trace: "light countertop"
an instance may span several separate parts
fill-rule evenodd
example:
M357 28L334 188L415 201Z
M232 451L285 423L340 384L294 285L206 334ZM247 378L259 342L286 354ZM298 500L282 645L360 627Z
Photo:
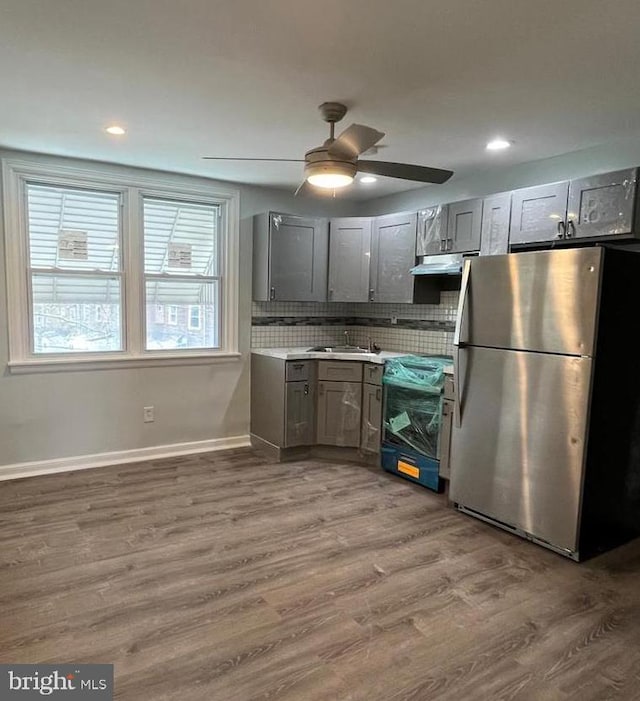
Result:
M252 349L252 353L277 358L284 360L344 360L366 362L384 364L388 359L412 355L410 353L383 351L375 353L313 352L304 347L295 347L291 348L262 348Z

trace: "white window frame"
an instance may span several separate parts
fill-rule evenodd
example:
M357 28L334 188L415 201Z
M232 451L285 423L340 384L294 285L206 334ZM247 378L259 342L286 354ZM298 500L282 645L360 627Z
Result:
M52 157L34 156L2 159L5 251L5 264L7 284L9 347L9 368L14 373L152 365L206 364L240 357L238 346L239 285L239 191L224 188L217 182L166 174L148 175L120 166L82 164ZM32 332L29 294L27 206L25 196L27 182L117 192L121 194L121 226L123 266L122 306L124 351L115 352L34 354L31 349ZM151 351L145 350L144 264L143 244L143 196L218 205L220 214L220 346L216 349L195 349Z

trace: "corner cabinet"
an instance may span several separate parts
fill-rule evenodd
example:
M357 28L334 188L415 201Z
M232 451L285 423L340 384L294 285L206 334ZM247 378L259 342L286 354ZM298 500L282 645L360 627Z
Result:
M253 261L253 300L258 301L309 301L322 302L327 300L327 277L329 246L328 220L323 218L311 218L271 212L254 216Z
M403 213L377 217L374 221L371 248L371 265L369 301L381 303L412 303L414 299L414 278L409 271L416 263L416 243L417 213Z
M339 218L330 220L329 243L329 267L328 302L367 302L369 298L370 260L371 251L372 219L368 218Z

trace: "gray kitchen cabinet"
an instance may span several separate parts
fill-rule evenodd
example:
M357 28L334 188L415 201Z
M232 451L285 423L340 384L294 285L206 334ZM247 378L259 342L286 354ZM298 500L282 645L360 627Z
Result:
M315 393L312 383L308 381L286 382L285 414L285 447L309 446L315 443L315 404L316 400Z
M456 253L472 252L480 250L483 203L482 199L477 198L448 204L447 233L445 247L445 252Z
M330 220L329 246L329 267L328 300L336 302L367 302L369 297L369 288L372 220L368 218L338 218Z
M511 192L495 195L485 198L483 204L480 255L496 255L509 253L509 233L511 210Z
M250 409L251 437L276 449L315 444L316 366L314 361L286 361L282 359L253 353L251 359L251 405Z
M409 271L415 265L416 255L416 239L417 213L401 213L376 217L372 231L371 266L369 301L384 303L412 303L414 299L414 278Z
M569 185L569 181L521 189L513 192L510 231L510 244L521 244L557 240L564 238L565 223Z
M445 252L447 239L447 229L448 209L448 205L438 205L423 209L418 212L417 227L416 256L421 257Z
M573 180L569 184L568 207L565 238L575 238L629 235L634 231L637 178L637 170L634 168Z
M271 212L267 214L257 215L254 220L253 300L258 301L326 301L327 289L328 250L328 220L321 218L302 217Z
M382 409L382 387L379 385L374 385L365 383L362 387L362 411L361 442L360 447L364 452L380 453L381 437Z
M346 447L356 447L360 446L361 421L362 384L353 382L318 381L317 419L317 444Z

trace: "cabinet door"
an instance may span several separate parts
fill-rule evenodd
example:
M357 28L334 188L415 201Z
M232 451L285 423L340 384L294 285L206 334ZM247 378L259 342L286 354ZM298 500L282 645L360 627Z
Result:
M367 302L369 293L370 258L372 220L367 218L343 218L330 220L329 265L329 283L328 297L329 301L342 302Z
M286 382L285 420L285 447L290 447L310 445L314 444L315 426L315 395L312 384L308 382Z
M570 181L567 220L567 239L575 236L579 238L624 235L633 232L634 213L636 196L636 168Z
M564 226L567 208L569 182L562 182L548 185L534 187L517 190L513 192L511 221L510 228L510 243L514 244L556 240L563 238L562 231L559 231L559 225Z
M404 214L400 213L375 218L372 237L370 301L386 303L411 303L413 299L414 279L409 270L415 265L417 214Z
M318 386L317 427L317 444L348 447L358 447L360 442L362 383L319 381Z
M449 204L449 210L447 230L447 241L445 247L447 251L456 253L478 251L480 247L482 209L483 203L480 198Z
M511 193L498 194L484 199L483 206L481 237L480 255L496 255L508 253L509 245L509 232L511 209Z
M382 387L366 384L364 383L362 393L362 418L361 441L361 449L365 451L376 453L380 453L382 410Z
M444 252L446 244L448 207L445 205L431 207L418 211L416 254L418 257L436 254Z
M326 301L328 257L328 223L326 219L298 217L289 215L272 213L270 219L270 247L269 254L270 276L270 299L284 301Z

